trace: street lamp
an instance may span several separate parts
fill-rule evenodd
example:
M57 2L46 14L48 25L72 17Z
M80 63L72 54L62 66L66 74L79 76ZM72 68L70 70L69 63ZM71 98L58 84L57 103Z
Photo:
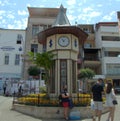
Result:
M39 72L39 94L40 92L41 82L40 84L41 80L41 75L42 69L40 67ZM35 62L36 59L36 55L34 51L34 58L33 56Z
M39 93L40 93L41 81L41 73L42 71L40 67L39 79Z

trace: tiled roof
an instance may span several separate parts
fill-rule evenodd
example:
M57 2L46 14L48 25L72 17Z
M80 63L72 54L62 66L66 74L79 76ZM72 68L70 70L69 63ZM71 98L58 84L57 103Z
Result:
M59 12L55 21L53 25L54 26L63 26L61 25L66 26L64 25L70 26L70 23L66 15L66 12L63 6L61 4L59 11Z

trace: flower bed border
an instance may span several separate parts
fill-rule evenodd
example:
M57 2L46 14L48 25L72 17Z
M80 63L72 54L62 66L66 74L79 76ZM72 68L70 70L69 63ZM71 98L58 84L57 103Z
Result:
M51 107L43 106L45 107L41 106L37 107L39 106L22 105L18 104L13 104L12 109L16 111L20 112L27 115L34 116L32 117L47 119L45 118L50 119L62 119L63 117L63 107ZM70 113L72 111L79 111L80 113L80 117L83 118L91 118L93 113L93 112L90 108L90 106L86 106L88 107L75 107L72 109L70 109ZM104 105L104 108L103 113L109 112L108 111L108 110Z

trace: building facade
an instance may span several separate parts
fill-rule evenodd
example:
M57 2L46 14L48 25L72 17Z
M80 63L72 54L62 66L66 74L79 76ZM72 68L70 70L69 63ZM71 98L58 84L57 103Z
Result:
M21 56L24 52L25 36L25 30L8 29L0 29L0 57L1 55L0 60L0 82L3 83L5 81L10 82L19 81L21 79L23 68L23 63L22 56Z
M102 62L101 64L102 74L105 75L105 78L108 78L113 80L114 86L116 86L120 85L120 37L119 33L118 24L117 22L101 22L96 24L95 37L95 43L97 48L101 48L101 62Z
M66 59L64 58L68 56L68 50L71 50L75 55L75 59L72 59L77 62L77 71L81 68L88 68L92 69L96 73L95 78L95 80L100 77L104 78L108 78L113 80L114 86L116 86L120 85L120 35L119 31L118 24L117 22L101 22L94 25L89 25L83 24L85 25L78 24L73 27L80 28L83 33L87 33L88 35L87 39L81 45L77 50L78 52L72 48L72 41L74 41L70 38L76 39L74 38L77 36L76 41L79 40L79 35L75 36L75 33L67 33L68 35L67 36L70 41L71 47L71 49L68 45L65 50L63 47L57 47L61 44L57 44L58 40L62 35L66 35L67 30L60 33L56 33L53 28L58 28L67 23L66 27L65 28L69 25L68 30L71 25L70 24L67 19L66 21L66 16L62 17L61 18L60 8L40 8L28 7L28 11L29 13L27 29L25 30L18 30L0 29L0 51L1 55L0 62L0 80L18 80L22 79L27 80L29 79L28 71L29 67L33 65L30 61L29 58L28 53L32 51L34 54L37 52L41 53L47 51L52 51L56 49L57 50L65 56L60 58ZM38 40L38 33L42 33L43 32L47 33L48 29L52 32L51 35L47 36L45 34L47 44L43 44L39 41ZM51 38L54 43L54 49L48 46L49 42ZM64 7L64 14L66 14L66 10ZM71 63L69 59L65 62L67 62ZM69 56L68 58L74 58L74 55L73 57ZM59 80L60 76L55 78ZM63 54L64 50L66 52ZM58 64L59 61L55 63Z
M83 50L82 54L83 53L80 57L82 60L82 64L83 62L82 67L85 68L89 68L93 70L95 70L93 71L97 74L95 75L99 75L103 76L100 74L102 74L101 67L101 49L100 47L96 47L95 42L95 34L94 25L90 25L91 24L87 25L78 25L80 28L88 34L88 36L85 42L84 43Z
M28 70L28 69L31 65L31 62L29 61L29 57L27 56L29 51L35 52L33 53L39 52L41 53L46 51L46 46L42 46L39 42L38 44L37 34L42 31L46 29L51 27L53 24L57 16L59 9L60 8L40 8L28 7L29 16L28 19L28 23L26 33L26 45L25 43L26 47L25 45L26 50L25 48L24 61L24 73L23 78L26 79L24 80L29 79Z

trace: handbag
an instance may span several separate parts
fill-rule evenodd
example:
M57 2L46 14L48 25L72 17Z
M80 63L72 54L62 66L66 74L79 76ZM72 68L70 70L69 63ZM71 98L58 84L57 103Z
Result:
M70 98L69 99L69 108L71 108L71 110L74 106L73 100Z
M90 103L91 109L92 110L94 110L95 106L93 99L91 99L91 105Z
M118 104L117 100L114 100L112 101L114 105L117 105Z
M112 88L111 94L113 101L112 100L113 105L117 105L118 103L116 99L116 97L113 89Z

